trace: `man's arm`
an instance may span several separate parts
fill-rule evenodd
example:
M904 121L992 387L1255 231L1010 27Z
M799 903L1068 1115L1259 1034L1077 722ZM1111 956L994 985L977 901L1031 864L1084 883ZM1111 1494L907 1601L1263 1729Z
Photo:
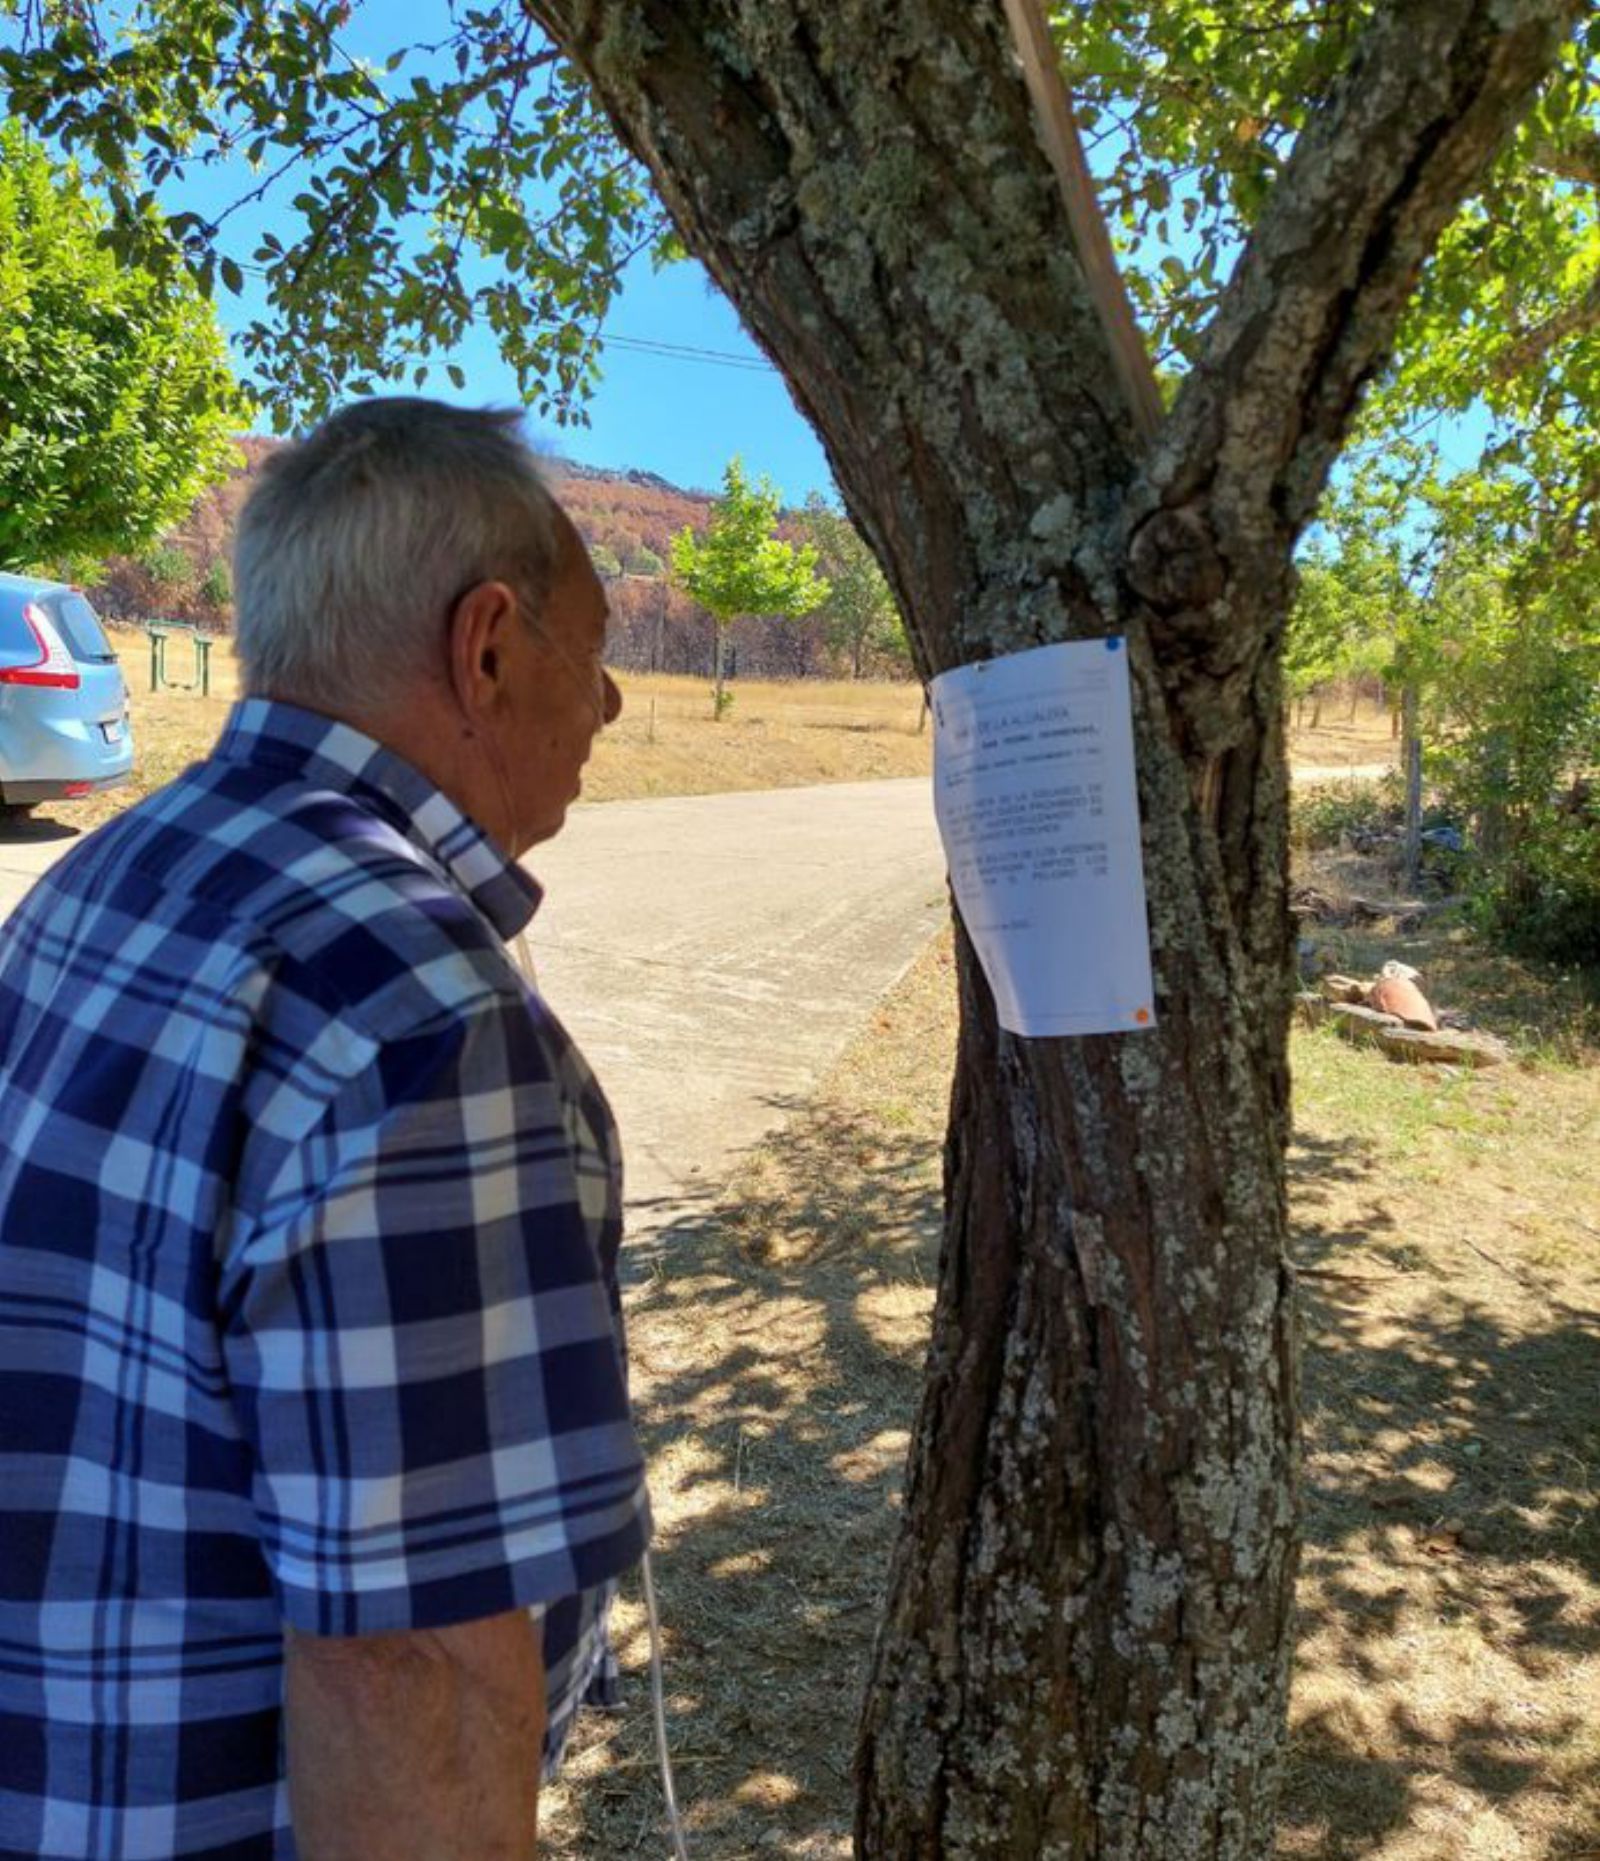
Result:
M286 1630L286 1745L293 1827L302 1861L371 1861L374 1856L403 1856L408 1861L532 1861L546 1706L542 1627L521 1610L445 1628L350 1637L322 1637Z

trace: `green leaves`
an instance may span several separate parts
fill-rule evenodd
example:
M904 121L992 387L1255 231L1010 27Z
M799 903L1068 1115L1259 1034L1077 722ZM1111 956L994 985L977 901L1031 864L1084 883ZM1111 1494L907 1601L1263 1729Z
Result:
M1160 6L1130 4L1128 0L1091 0L1055 10L1053 25L1067 79L1101 185L1101 199L1129 272L1130 289L1164 366L1192 360L1207 316L1296 133L1343 63L1355 30L1372 9L1367 0L1235 0L1225 8L1205 0L1164 0Z
M829 586L815 575L818 551L813 545L796 547L775 536L780 501L778 491L764 478L751 485L737 456L725 469L723 497L714 505L709 525L701 537L687 527L672 540L672 571L677 584L712 615L720 630L741 616L800 616L813 611L828 597Z
M252 266L264 273L266 306L241 343L281 427L377 380L407 380L479 326L493 333L528 403L544 417L578 421L599 372L600 335L623 265L639 251L669 263L683 252L583 84L510 0L438 8L439 36L395 43L364 59L347 44L352 0L78 0L55 5L0 1L26 31L0 58L8 108L91 164L114 207L108 234L124 261L164 273L181 260L203 287L239 294ZM1137 307L1168 375L1188 366L1240 249L1311 110L1326 93L1379 0L1084 0L1056 8L1054 31ZM1375 420L1400 428L1423 412L1485 399L1497 419L1495 442L1533 452L1553 419L1595 428L1600 385L1600 241L1594 208L1600 181L1600 34L1592 28L1572 43L1536 108L1430 266L1403 332L1399 365L1376 388ZM178 200L185 177L236 155L250 164L236 200L210 218L181 205L163 227L155 196ZM247 238L243 227L262 203L278 215L277 230ZM368 11L364 43L393 21L408 10Z
M1086 0L1055 11L1055 34L1136 305L1165 367L1180 369L1196 355L1218 295L1310 111L1334 83L1377 0L1165 0L1158 6L1122 0ZM1402 429L1422 415L1484 401L1497 418L1495 444L1530 453L1551 418L1564 417L1600 431L1600 32L1593 24L1567 48L1537 104L1429 265L1401 334L1397 363L1378 388L1367 431Z
M235 456L230 435L249 418L211 312L181 269L157 275L124 264L106 241L109 215L71 169L58 169L21 128L0 123L0 511L0 567L42 567L70 557L133 550L187 513L202 488L222 475Z
M625 262L660 238L660 215L581 84L514 7L451 8L442 40L397 46L376 64L352 55L341 36L354 8L344 0L135 0L127 6L87 4L0 58L10 108L88 160L104 183L115 214L110 234L127 260L170 268L177 255L208 294L216 280L237 296L250 264L265 271L267 309L240 337L275 423L282 429L379 380L408 377L479 324L491 328L526 400L543 416L574 421L598 374L598 332ZM239 153L253 174L214 222L180 209L163 239L153 192ZM277 210L279 230L247 241L241 228L259 201Z
M820 608L829 649L849 660L853 676L860 677L870 659L889 659L900 665L909 664L909 649L898 606L875 558L848 516L815 492L807 500L800 523L815 547L820 567L827 579L828 593Z

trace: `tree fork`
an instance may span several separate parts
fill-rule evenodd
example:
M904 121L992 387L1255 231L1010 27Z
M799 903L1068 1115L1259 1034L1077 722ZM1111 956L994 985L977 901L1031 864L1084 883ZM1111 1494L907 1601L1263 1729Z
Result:
M675 222L785 373L910 620L921 674L1055 639L1127 634L1160 1025L1138 1036L1023 1042L1005 1034L960 927L961 1032L947 1154L947 1226L927 1380L863 1727L856 1839L866 1857L998 1856L1066 1861L1253 1861L1269 1852L1287 1685L1295 1553L1295 1368L1285 1191L1292 949L1286 908L1287 802L1278 657L1293 555L1366 381L1385 359L1420 264L1551 61L1582 0L1417 0L1379 11L1285 167L1173 409L1147 444L1129 414L996 0L525 0L588 75L624 141L648 164Z

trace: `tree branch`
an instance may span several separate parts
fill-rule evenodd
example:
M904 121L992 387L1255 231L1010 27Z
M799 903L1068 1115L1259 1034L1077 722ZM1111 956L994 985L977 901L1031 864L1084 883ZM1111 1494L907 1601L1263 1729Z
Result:
M1554 348L1572 337L1600 326L1600 277L1596 277L1578 298L1539 322L1517 331L1494 361L1492 371L1497 381L1506 381L1536 365Z
M1530 156L1535 165L1557 178L1600 189L1600 131L1585 135L1576 133L1569 142L1558 143L1548 140L1535 141L1530 150Z
M1003 0L1038 120L1040 133L1060 185L1078 255L1132 415L1142 439L1152 438L1162 422L1163 411L1157 378L1119 270L1051 36L1036 0Z
M1258 578L1275 587L1352 423L1362 387L1388 360L1400 320L1422 265L1554 60L1564 35L1585 10L1584 0L1409 0L1377 11L1358 41L1350 63L1300 137L1223 297L1200 360L1186 380L1150 469L1151 504L1166 507L1144 554L1159 563L1163 522L1204 496L1215 557L1209 572L1230 586ZM1230 629L1248 626L1263 610L1243 598L1226 604Z

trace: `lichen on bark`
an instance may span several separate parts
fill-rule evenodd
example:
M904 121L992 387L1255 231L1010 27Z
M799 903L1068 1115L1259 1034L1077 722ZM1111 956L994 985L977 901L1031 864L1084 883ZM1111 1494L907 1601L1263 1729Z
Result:
M1292 982L1280 651L1295 540L1434 237L1547 66L1579 0L1414 0L1375 7L1355 68L1303 130L1161 433L1146 447L1131 420L998 7L961 0L527 0L593 79L625 140L646 160L679 227L782 368L910 619L921 672L1055 639L1127 637L1158 1023L1150 1034L1025 1042L1001 1033L973 950L957 927L962 1029L946 1158L947 1231L924 1391L863 1731L857 1846L865 1857L1007 1856L1077 1861L1256 1861L1268 1852L1288 1673L1297 1468L1292 1280L1286 1262L1287 1019Z

